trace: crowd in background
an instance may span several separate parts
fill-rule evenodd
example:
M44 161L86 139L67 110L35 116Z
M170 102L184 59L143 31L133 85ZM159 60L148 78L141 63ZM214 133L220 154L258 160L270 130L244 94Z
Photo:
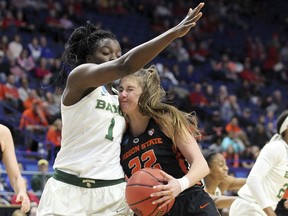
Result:
M221 152L233 168L243 168L250 169L260 150L275 132L276 117L288 107L288 19L283 10L287 4L284 0L275 1L273 7L264 1L232 0L208 0L203 11L204 15L196 28L183 38L175 41L153 61L159 71L163 87L172 98L171 102L184 111L190 112L196 111L203 136L198 140L203 150ZM60 99L66 73L70 70L61 64L61 54L66 40L73 28L88 21L95 23L101 28L112 30L120 40L123 53L140 43L172 26L185 16L188 8L200 1L171 0L167 1L137 0L81 0L40 1L34 0L0 0L0 110L1 122L11 128L17 149L24 154L31 152L39 153L53 163L53 159L61 145L61 128Z

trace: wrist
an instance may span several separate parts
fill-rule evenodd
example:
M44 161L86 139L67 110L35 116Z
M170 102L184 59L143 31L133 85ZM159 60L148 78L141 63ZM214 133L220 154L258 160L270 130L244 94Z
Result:
M181 191L182 192L188 188L190 187L190 183L188 178L185 176L181 177L183 178L177 179L177 180L180 185Z

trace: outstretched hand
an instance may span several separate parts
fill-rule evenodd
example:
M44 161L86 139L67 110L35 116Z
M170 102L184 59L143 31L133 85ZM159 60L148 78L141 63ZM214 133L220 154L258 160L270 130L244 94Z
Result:
M159 185L152 187L159 190L159 192L152 193L150 196L153 197L161 197L153 202L153 204L157 204L156 205L160 203L159 209L164 207L169 203L177 196L179 195L181 191L181 187L178 181L173 177L162 170L160 172L164 179L164 181L165 181L169 182L165 185Z
M186 16L176 27L175 25L175 29L177 33L178 37L181 37L187 34L187 33L191 28L195 26L197 21L201 18L202 14L200 11L204 5L203 1L202 3L199 3L197 7L194 9L190 8L187 15Z

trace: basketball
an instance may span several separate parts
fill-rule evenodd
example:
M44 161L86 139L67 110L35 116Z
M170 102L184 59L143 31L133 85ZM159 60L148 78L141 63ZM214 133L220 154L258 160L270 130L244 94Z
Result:
M152 204L153 201L159 199L159 197L150 197L150 194L160 190L154 189L153 190L153 186L164 184L168 184L164 180L162 175L160 173L160 169L145 168L136 172L131 176L127 182L126 190L125 193L127 202L129 206L137 216L161 216L165 214L170 210L174 203L175 199L172 200L166 207L159 209L157 208L161 205Z

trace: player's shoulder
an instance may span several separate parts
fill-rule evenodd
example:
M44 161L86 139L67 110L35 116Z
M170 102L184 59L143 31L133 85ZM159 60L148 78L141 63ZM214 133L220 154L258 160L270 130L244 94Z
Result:
M288 147L286 143L282 140L274 140L276 141L272 141L266 144L263 148L264 149L268 151L279 152L286 152L286 148Z

